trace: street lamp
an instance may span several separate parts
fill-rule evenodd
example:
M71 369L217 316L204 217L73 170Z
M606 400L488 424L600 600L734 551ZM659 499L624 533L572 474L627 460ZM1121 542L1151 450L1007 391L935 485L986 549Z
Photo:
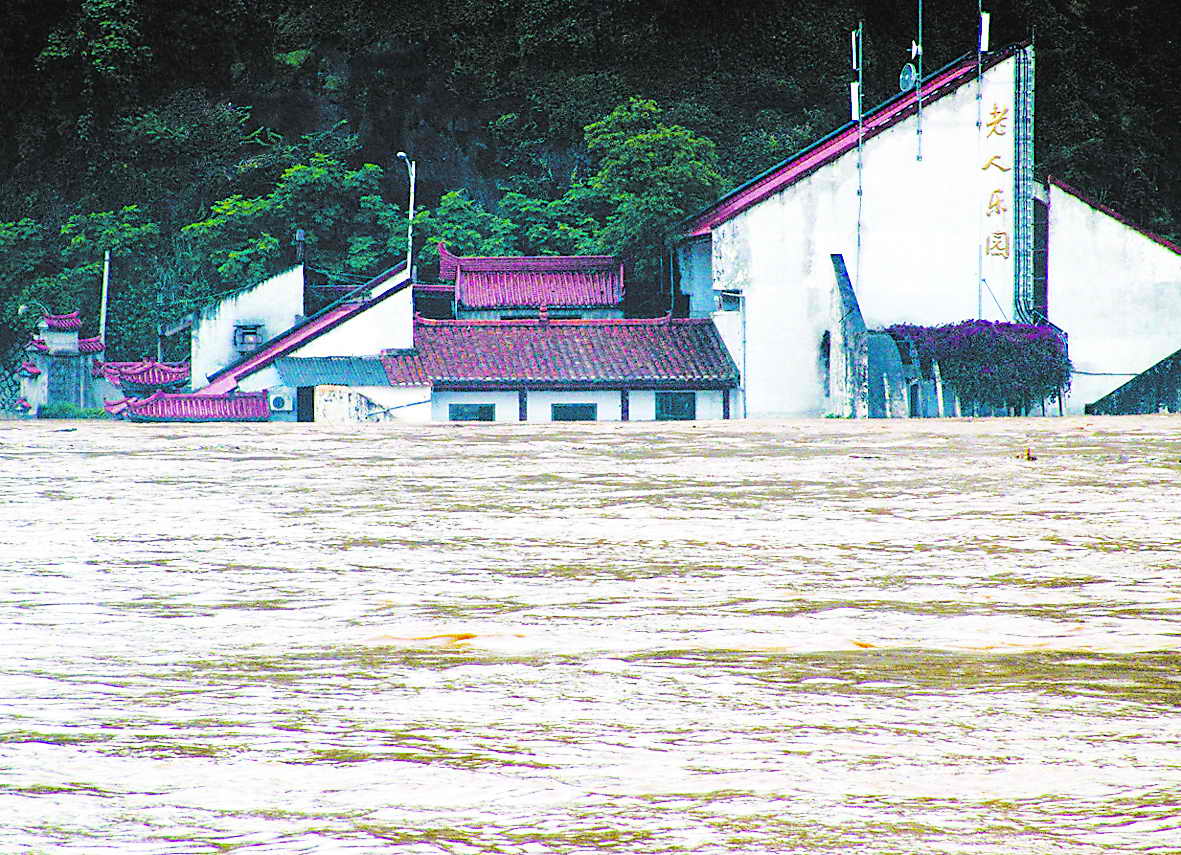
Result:
M403 150L395 156L404 162L407 169L409 184L409 194L407 236L407 257L406 266L408 278L413 280L413 246L412 242L413 230L414 204L416 176L416 165Z

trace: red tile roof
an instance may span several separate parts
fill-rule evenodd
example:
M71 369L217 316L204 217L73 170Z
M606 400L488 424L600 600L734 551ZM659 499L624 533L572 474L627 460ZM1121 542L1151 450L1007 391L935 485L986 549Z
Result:
M666 318L651 319L464 321L416 319L414 339L417 358L403 350L382 355L391 385L424 385L423 376L435 387L517 388L523 385L544 386L590 386L730 388L738 384L738 372L710 318L676 319Z
M619 306L623 301L624 289L622 261L615 256L539 256L459 257L452 254L440 243L440 279L454 279L456 300L461 307L471 309L562 307L594 308Z
M224 393L236 388L240 379L269 365L279 358L329 331L354 316L409 286L410 279L392 287L375 297L369 297L367 293L406 268L404 261L359 287L355 298L332 304L267 342L259 349L212 375L211 381L200 392L204 394Z
M25 350L34 350L42 352L47 352L49 349L47 344L44 339L38 338L32 338L25 346Z
M430 386L432 382L426 371L421 355L415 350L388 350L382 353L381 361L391 386L412 386L417 387Z
M78 351L83 354L98 353L105 350L105 343L98 337L92 338L78 339Z
M68 314L44 314L43 321L50 330L59 331L67 331L80 329L82 325L79 312L76 311Z
M18 373L26 377L34 377L40 375L43 371L33 363L24 360L19 366Z
M108 413L119 408L130 421L145 422L184 422L261 421L268 420L270 416L267 391L236 394L201 394L157 392L141 400L126 399L107 405Z
M15 402L16 408L26 412L32 409L32 406L26 398L20 397Z
M149 360L138 362L96 362L93 368L93 376L105 378L117 387L137 390L160 389L180 386L188 381L190 374L190 363L161 363Z
M781 191L856 147L858 140L858 122L850 122L840 129L727 194L683 223L682 234L686 236L701 236L709 234L711 230L768 197ZM918 95L921 88L924 106L935 102L975 79L977 67L976 53L972 53L929 76L919 87L898 95L863 115L862 127L863 139L867 140L888 129L916 112ZM1013 45L984 57L982 69L986 70L1011 57L1026 46Z

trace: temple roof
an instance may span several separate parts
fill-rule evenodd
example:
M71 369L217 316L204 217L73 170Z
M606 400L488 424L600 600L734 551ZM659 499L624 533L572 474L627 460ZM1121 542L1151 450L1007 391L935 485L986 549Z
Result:
M698 213L682 221L681 236L692 237L708 235L712 229L734 217L761 201L781 191L857 147L859 135L859 123L853 121L725 195ZM894 96L875 108L862 114L861 139L866 141L916 113L920 88L925 106L941 99L976 79L977 55L973 52L951 63L925 78L918 88ZM987 70L1016 54L1027 46L1020 43L984 56L980 70Z
M105 344L99 337L92 337L94 338L78 339L78 352L85 354L98 353L105 350Z
M269 419L270 414L267 391L254 393L228 394L177 393L157 392L141 400L126 399L105 404L107 411L113 415L122 415L132 421L147 422L263 421Z
M738 384L739 374L710 318L676 319L666 317L654 319L623 319L468 321L416 319L414 334L415 351L389 351L382 356L390 385L429 385L440 387L516 388L522 385L729 388Z
M33 338L26 344L25 349L29 351L48 352L48 345L44 339L38 338Z
M68 331L81 329L82 324L79 312L75 312L64 314L44 314L42 321L50 330L59 331Z
M624 287L622 261L615 256L535 256L463 257L453 255L440 243L440 278L455 280L455 299L461 307L468 309L563 307L594 308L619 306L623 301Z
M93 369L94 376L104 378L117 387L159 388L174 387L186 383L190 375L190 363L162 363L151 360L136 362L96 362Z
M235 388L240 379L263 368L289 353L335 328L345 321L409 286L410 278L381 292L375 297L368 296L369 292L405 269L404 260L358 288L348 297L323 309L263 344L260 348L213 374L208 385L200 392L210 394L223 393Z
M42 374L42 370L32 362L22 361L17 372L27 377L34 377Z

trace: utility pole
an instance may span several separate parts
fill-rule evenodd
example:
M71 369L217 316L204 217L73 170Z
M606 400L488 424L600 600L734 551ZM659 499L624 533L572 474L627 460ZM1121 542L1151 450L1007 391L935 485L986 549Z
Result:
M403 161L406 165L408 175L409 185L408 219L407 226L407 253L406 266L408 278L413 281L413 225L415 197L416 171L416 163L403 151L397 152L397 158Z
M99 329L99 340L105 343L109 282L110 256L110 250L105 250L104 259L101 299Z

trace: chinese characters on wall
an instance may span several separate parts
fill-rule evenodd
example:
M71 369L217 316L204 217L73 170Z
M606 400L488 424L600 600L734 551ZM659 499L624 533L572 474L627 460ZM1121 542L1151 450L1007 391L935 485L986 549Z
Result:
M982 275L986 281L1004 281L1013 251L1012 230L1012 204L1014 156L1011 106L994 101L985 109L980 129L981 136L980 193L978 200L982 221L981 250L983 256Z

